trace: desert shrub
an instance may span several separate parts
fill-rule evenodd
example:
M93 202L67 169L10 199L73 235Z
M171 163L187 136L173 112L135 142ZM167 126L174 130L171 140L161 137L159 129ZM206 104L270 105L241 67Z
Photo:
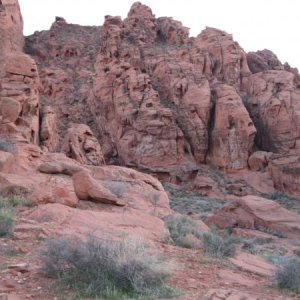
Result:
M5 139L1 138L0 141L0 151L9 152L13 152L13 147L11 143Z
M197 239L198 240L200 244L201 233L198 226L196 222L190 218L186 216L176 216L168 219L167 219L165 223L175 244L175 245L186 248L195 248L200 245L197 243Z
M13 214L10 210L2 209L0 211L0 238L3 237L8 236L12 234L14 229L14 218Z
M20 206L23 207L32 207L34 204L30 199L24 196L16 194L13 194L9 195L0 195L0 209L3 208L12 208Z
M221 235L214 230L211 230L211 231L203 234L201 238L202 242L202 246L206 255L216 258L223 258L228 257L233 255L235 251L235 244L234 246L235 240L231 236L227 234Z
M300 259L296 257L292 257L279 268L275 275L275 279L276 283L279 288L284 289L292 290L293 292L300 293Z
M148 295L158 297L165 297L172 294L171 290L164 284L171 272L170 265L164 262L162 258L150 253L148 248L141 242L123 240L119 242L105 241L98 240L93 236L91 236L85 241L78 242L78 239L62 237L60 238L47 240L44 249L41 254L44 273L49 276L54 276L59 278L70 287L78 289L81 295L90 296L98 296L123 295L134 297L140 295Z

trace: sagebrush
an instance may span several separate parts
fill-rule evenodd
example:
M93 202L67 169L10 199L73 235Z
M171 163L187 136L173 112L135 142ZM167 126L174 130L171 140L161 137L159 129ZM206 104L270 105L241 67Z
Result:
M58 277L70 287L78 290L82 295L95 296L107 296L112 294L133 296L142 295L160 297L166 297L172 294L171 289L167 287L165 283L171 272L171 266L160 257L151 253L145 244L136 241L128 240L124 240L117 242L97 240L94 236L91 236L85 241L78 242L78 239L70 237L64 237L47 240L44 249L41 254L43 265L43 270L46 275Z
M211 230L210 232L204 233L203 233L201 238L202 244L203 249L205 254L212 257L221 259L227 257L232 256L235 252L235 247L236 239L227 234L220 235L216 230Z
M278 287L282 289L287 289L297 293L300 293L300 259L297 257L292 257L289 259L281 266L279 268L275 275L275 280Z
M10 210L2 209L0 211L0 238L3 237L5 237L13 234L14 228L14 217L13 213Z
M199 247L201 236L202 234L196 222L190 218L182 215L177 215L179 216L174 216L167 219L165 223L175 244L175 245L186 248L195 248Z

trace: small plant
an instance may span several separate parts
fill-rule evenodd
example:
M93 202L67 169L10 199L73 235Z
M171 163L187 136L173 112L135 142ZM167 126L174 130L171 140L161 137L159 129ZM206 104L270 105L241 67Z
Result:
M199 227L195 221L190 218L186 216L175 216L177 217L172 217L168 219L165 223L170 232L171 237L176 245L181 247L188 248L195 248L199 247L200 243L201 233L199 229Z
M150 253L148 248L144 244L140 242L124 240L119 242L105 241L100 241L91 235L87 240L78 243L78 239L62 237L57 239L51 239L46 241L45 248L41 254L44 273L49 276L54 276L59 278L70 287L78 290L81 295L92 297L103 296L101 297L123 296L137 297L141 295L161 297L173 296L172 290L164 284L171 272L170 265L164 262L162 258Z
M297 293L300 293L300 259L296 257L291 257L287 262L282 265L276 273L275 276L276 285L281 289L287 289Z
M9 152L13 152L13 147L11 143L5 139L1 138L0 141L0 151Z
M1 209L0 212L0 238L3 237L9 236L9 235L13 234L14 226L14 217L12 212L8 210L4 209Z
M203 234L201 239L205 254L212 257L217 258L223 258L231 256L235 253L235 248L234 244L235 242L234 238L233 238L227 234L226 233L223 237L214 230L211 231Z
M32 207L34 204L31 200L26 197L23 196L18 194L13 194L5 196L1 195L0 196L0 209L3 208L8 208L23 207Z

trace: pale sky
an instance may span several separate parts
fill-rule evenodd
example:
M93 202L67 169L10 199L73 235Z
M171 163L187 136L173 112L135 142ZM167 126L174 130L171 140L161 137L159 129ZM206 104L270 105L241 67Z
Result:
M156 17L168 16L180 21L186 26L190 28L190 36L197 36L206 26L218 28L232 34L234 38L247 52L265 49L272 50L283 63L287 61L291 66L300 68L300 0L143 0L142 3L150 6ZM68 23L72 23L84 25L102 25L105 15L119 16L125 18L133 1L125 0L19 0L24 21L24 34L29 35L36 31L49 29L56 16L64 17Z

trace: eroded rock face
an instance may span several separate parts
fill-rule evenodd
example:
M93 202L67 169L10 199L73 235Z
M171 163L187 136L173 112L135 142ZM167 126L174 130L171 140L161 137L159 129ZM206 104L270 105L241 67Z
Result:
M2 0L0 3L0 74L2 71L3 64L5 61L5 56L13 52L21 52L23 48L24 44L23 29L23 22L18 1L19 0Z
M41 116L40 137L41 141L41 145L45 147L49 151L53 152L56 150L59 140L57 125L58 120L55 112L53 108L49 106L47 106L43 108Z
M256 73L269 70L283 70L284 68L283 66L275 54L271 51L267 49L263 49L265 50L255 52L251 52L247 53L247 60L249 67L252 73Z
M104 164L104 158L101 150L101 146L91 130L87 125L81 124L73 124L71 128L68 129L65 136L62 144L61 151L69 157L74 159L82 164L93 165L97 166Z
M38 33L27 39L27 49L39 62L41 77L40 93L43 103L49 104L51 99L55 100L54 108L60 121L59 134L63 135L71 122L77 123L79 119L84 120L86 124L93 125L92 130L102 146L102 150L107 162L117 163L157 172L175 173L179 170L194 170L198 163L205 163L209 147L209 129L212 118L211 84L218 81L230 84L240 88L249 75L245 53L239 45L226 33L217 29L207 28L195 39L188 39L188 29L179 22L169 18L156 19L150 8L138 2L133 4L127 18L123 21L118 17L106 16L103 27L99 30L67 24L56 20L49 32ZM86 44L94 45L88 49L90 61L86 56ZM75 92L76 100L69 99ZM42 63L46 56L48 62ZM231 168L230 164L226 163L226 167ZM60 42L63 37L64 45Z
M299 132L299 113L300 91L294 88L294 76L291 72L271 70L254 74L249 77L247 88L248 97L245 100L248 109L257 129L256 142L260 149L267 151L278 153L286 152L294 148L298 148Z
M205 72L206 76L211 80L215 78L220 81L235 86L239 88L245 79L251 74L247 62L246 55L242 48L233 39L232 35L226 33L226 32L213 28L208 27L200 33L195 39L194 43L198 49L199 48L207 53L205 56L205 63L206 67Z
M295 154L286 154L280 155L272 155L269 165L269 169L274 183L275 188L282 192L296 196L300 197L300 159L299 155Z
M209 156L209 161L214 165L221 168L230 169L241 169L247 167L247 163L248 157L253 145L256 130L252 121L240 97L236 92L234 88L228 85L223 84L216 87L215 90L215 113L214 122L211 134L211 146Z
M0 80L0 131L1 135L6 135L20 139L34 144L38 144L39 130L39 96L38 89L39 79L36 65L33 59L24 54L16 52L5 57L4 73Z

